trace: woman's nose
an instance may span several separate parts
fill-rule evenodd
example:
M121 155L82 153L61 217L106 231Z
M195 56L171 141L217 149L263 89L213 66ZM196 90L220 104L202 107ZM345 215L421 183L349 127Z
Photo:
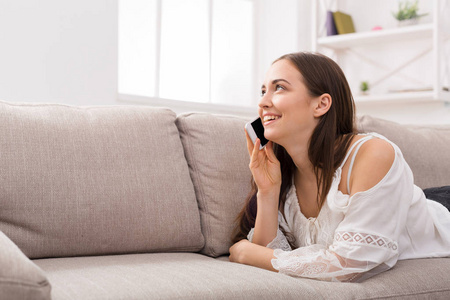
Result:
M271 107L272 103L268 93L265 94L261 97L258 105L260 108L264 108Z

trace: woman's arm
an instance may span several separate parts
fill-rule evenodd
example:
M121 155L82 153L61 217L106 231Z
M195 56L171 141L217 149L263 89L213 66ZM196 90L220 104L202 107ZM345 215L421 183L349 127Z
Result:
M269 248L252 243L247 240L242 240L234 244L230 249L230 254L229 261L253 266L276 272L272 265L271 260L275 258L273 254L274 250Z
M257 213L252 242L261 246L265 246L271 242L277 236L278 224L278 214L279 196L281 184L281 173L280 164L273 151L273 143L269 142L263 150L259 150L260 141L258 138L254 145L246 132L248 150L250 157L250 162L249 166L258 189L257 198Z
M264 194L258 191L257 198L257 212L252 242L258 245L267 246L270 242L274 240L277 235L278 225L278 197L279 191L274 191L276 192Z

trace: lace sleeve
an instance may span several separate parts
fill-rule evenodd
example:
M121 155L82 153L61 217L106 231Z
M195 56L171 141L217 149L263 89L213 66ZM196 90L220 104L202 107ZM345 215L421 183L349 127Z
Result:
M395 264L397 256L397 244L385 238L368 234L364 234L345 232L336 232L334 244L328 248L317 244L296 249L292 251L275 250L274 255L276 258L272 260L273 267L280 272L291 276L312 278L329 281L340 281L359 282L384 271L390 268ZM359 252L364 251L369 258L371 254L379 257L375 260L379 260L381 255L387 257L382 264L376 261L349 259L336 253L334 250L340 249L342 252L342 248L347 248L348 251ZM394 257L390 263L389 257Z
M266 246L267 248L276 249L280 249L285 251L289 251L292 249L291 248L285 236L281 231L279 228L277 231L277 236L267 245ZM253 238L254 228L252 228L249 233L247 237L247 238L251 243Z

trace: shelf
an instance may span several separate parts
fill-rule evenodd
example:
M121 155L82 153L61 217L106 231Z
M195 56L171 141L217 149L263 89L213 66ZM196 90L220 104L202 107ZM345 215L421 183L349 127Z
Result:
M430 24L413 25L399 28L389 29L385 29L374 31L353 33L323 37L317 40L318 45L321 46L337 50L352 47L358 47L373 44L388 43L402 40L415 39L432 38L433 34L433 24L429 23Z
M365 95L355 95L354 99L356 103L392 102L394 101L397 103L402 102L406 102L410 103L415 102L441 102L442 100L450 102L450 92L446 91L442 91L439 99L436 99L436 94L432 91L427 91L423 92L410 92L396 93Z
M391 78L406 67L424 57L421 67L427 67L431 73L430 78L423 78L420 85L426 85L428 89L418 89L410 80L415 77L401 76L410 83L402 85L411 86L411 89L401 91L387 91L383 92L384 88L380 87L378 95L374 89L369 95L360 95L356 92L354 96L355 103L377 103L385 106L391 103L428 103L443 102L450 106L450 93L448 89L450 82L448 76L450 68L450 61L446 58L448 50L446 46L450 39L450 28L447 17L450 12L450 7L447 0L432 0L431 17L428 23L376 30L329 36L319 36L326 28L322 22L323 18L333 5L341 8L338 0L333 3L319 5L319 1L314 1L313 10L313 51L321 52L333 58L341 67L347 76L355 77L351 83L351 86L357 87L363 72L365 81L372 82L372 87L383 81ZM393 59L386 59L382 57L395 53L396 57L401 54L406 48L408 55L401 57L393 63L387 63ZM377 68L382 71L377 77L378 72L370 73L370 67ZM349 56L358 59L356 63L351 60L345 60ZM411 67L410 71L421 72Z

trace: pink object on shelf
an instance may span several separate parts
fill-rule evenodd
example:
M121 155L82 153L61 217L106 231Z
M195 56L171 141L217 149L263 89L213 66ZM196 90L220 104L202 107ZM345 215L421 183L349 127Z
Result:
M372 29L372 31L380 30L384 29L380 26L374 26Z

